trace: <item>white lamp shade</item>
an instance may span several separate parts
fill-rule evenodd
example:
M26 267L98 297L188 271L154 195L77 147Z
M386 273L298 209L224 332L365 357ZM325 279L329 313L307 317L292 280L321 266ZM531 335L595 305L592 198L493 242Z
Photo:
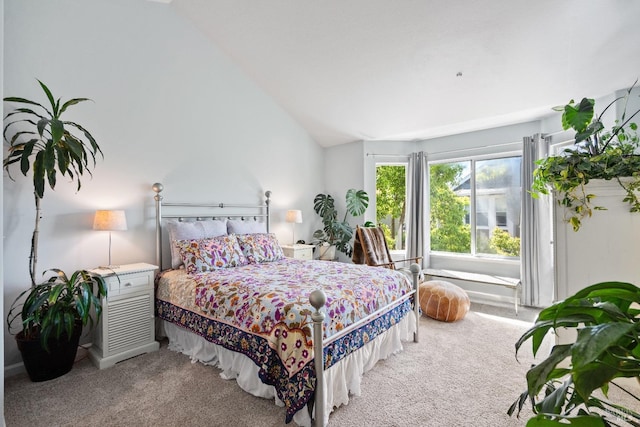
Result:
M286 214L286 222L293 223L302 223L302 214L301 210L288 210Z
M97 210L95 214L93 228L95 230L118 231L122 231L127 230L127 226L125 212L124 210Z

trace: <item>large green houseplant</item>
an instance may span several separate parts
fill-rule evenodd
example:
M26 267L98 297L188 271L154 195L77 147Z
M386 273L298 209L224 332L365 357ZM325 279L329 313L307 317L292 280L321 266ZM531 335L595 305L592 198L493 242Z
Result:
M626 407L608 398L608 391L611 386L621 387L613 382L617 378L634 378L640 381L640 288L632 284L620 282L606 282L590 286L540 312L533 327L523 334L516 344L516 353L526 341L531 340L534 356L538 351L544 338L554 339L548 332L568 328L577 328L577 335L574 341L555 345L547 358L530 369L526 374L527 388L509 409L508 414L520 413L526 402L531 402L533 411L536 415L528 420L527 427L577 426L584 427L619 426L640 426L640 396L627 392L634 404Z
M340 220L335 204L335 200L331 195L321 193L316 195L314 199L314 210L322 219L323 228L315 231L313 235L315 242L326 247L334 247L339 251L348 256L352 256L353 248L351 242L354 232L354 228L347 222L348 215L355 217L363 215L368 206L369 198L367 193L362 190L349 189L345 194L346 210L344 216Z
M29 273L32 286L17 297L11 307L7 318L10 328L17 318L21 318L21 330L16 336L29 376L35 381L50 379L68 372L73 362L82 326L93 323L93 311L97 319L101 313L100 298L106 295L105 280L84 270L76 271L70 276L57 269L51 270L56 273L42 283L37 283L38 238L41 215L41 204L47 184L54 190L59 174L77 183L77 190L81 188L81 177L86 173L91 174L91 169L96 163L96 155L102 155L101 149L89 131L78 123L63 120L61 116L72 106L88 100L87 98L74 98L65 102L55 98L45 84L38 81L49 103L48 108L37 102L19 97L6 97L3 101L22 105L5 115L4 139L8 145L8 152L3 161L3 166L11 178L11 165L18 165L23 176L32 173L35 208L35 224L31 239L31 249L29 259Z
M32 381L41 381L51 379L67 373L72 368L83 326L88 325L93 328L94 321L93 317L99 318L102 311L101 299L107 292L104 280L101 276L84 270L75 271L70 277L58 269L51 269L52 275L43 282L22 292L16 299L8 312L7 319L10 331L19 318L21 326L16 338L27 371Z
M565 106L555 108L562 112L562 125L564 130L572 129L576 132L574 146L565 150L560 155L547 157L539 161L535 170L532 191L534 197L539 193L548 195L551 189L558 194L558 203L566 208L566 218L576 232L580 227L583 219L591 216L594 210L605 209L601 206L594 205L593 200L596 196L588 191L586 185L593 179L614 180L624 189L625 195L622 201L629 204L631 213L640 211L640 203L637 192L640 188L640 156L637 151L640 144L640 139L637 133L637 124L631 120L640 112L636 111L627 117L626 112L626 105L635 84L622 96L615 99L598 115L594 114L595 99L584 98L578 103L571 101ZM603 125L603 115L612 107L620 103L625 103L620 117L609 130Z

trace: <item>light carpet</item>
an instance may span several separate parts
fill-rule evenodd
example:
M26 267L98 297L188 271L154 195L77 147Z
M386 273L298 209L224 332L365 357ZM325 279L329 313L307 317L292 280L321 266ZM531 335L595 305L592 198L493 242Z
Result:
M404 351L380 362L364 376L361 396L352 397L349 404L334 411L330 418L330 426L524 426L526 421L507 416L506 411L526 386L525 373L533 361L529 345L519 354L519 361L515 360L514 343L527 330L536 314L535 310L522 309L518 318L514 318L512 310L472 304L472 309L463 320L455 323L443 323L424 317L420 319L420 343L407 342ZM9 426L284 426L284 409L278 407L271 401L254 397L244 392L232 381L223 380L218 369L189 361L188 357L168 350L163 341L160 351L135 357L103 370L96 369L87 358L80 359L68 375L47 382L31 383L25 373L5 379L5 420Z

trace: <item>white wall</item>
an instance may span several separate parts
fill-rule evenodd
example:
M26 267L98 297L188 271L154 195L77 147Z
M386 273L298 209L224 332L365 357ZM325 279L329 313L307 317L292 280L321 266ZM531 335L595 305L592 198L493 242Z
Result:
M3 52L4 42L4 32L0 30L0 83L4 81L4 56ZM0 273L0 319L4 319L4 299L3 292L4 288L3 281L3 275ZM4 380L0 386L0 414L2 414L2 419L0 420L0 424L4 426L5 425L4 416ZM3 196L0 192L0 228L3 224ZM0 22L4 22L4 0L0 0ZM0 248L0 271L4 271L3 260L3 244ZM4 328L0 328L0 342L4 342ZM4 366L4 350L0 355L0 366ZM3 85L0 84L0 99L3 99ZM3 185L4 176L0 176L0 185ZM2 117L4 117L4 108L0 108L0 112L2 112ZM4 236L4 231L1 235Z
M524 136L530 136L541 131L541 125L538 120L529 122L459 134L425 140L421 141L417 143L419 150L427 152L430 160L437 160L443 158L449 159L458 155L466 156L473 155L480 155L488 153L493 153L512 149L517 151L521 149L521 143Z
M362 141L358 141L350 143L336 146L325 149L325 163L324 167L325 187L323 192L329 194L334 198L339 217L341 220L346 208L345 196L348 189L353 188L358 190L364 189L363 148L364 146ZM364 223L363 217L355 218L351 217L347 217L349 223L353 225ZM350 261L350 258L342 253L338 253L338 259L342 261ZM314 213L317 229L322 227L319 217Z
M57 97L88 97L95 101L70 108L67 118L82 124L93 133L104 153L104 160L99 159L92 178L85 176L80 192L60 177L55 191L45 190L41 227L39 270L56 267L68 270L94 267L107 262L108 234L91 230L94 210L116 208L126 210L129 231L113 233L113 263L154 262L153 182L163 182L165 200L252 203L260 201L265 190L272 190L272 230L288 243L291 227L283 221L286 209L302 209L305 222L296 228L298 238L310 239L313 228L313 195L323 190L323 150L277 105L169 5L141 0L6 0L5 5L4 36L4 95L43 100L36 78L45 82ZM4 310L28 283L28 253L34 217L32 182L14 169L15 182L4 178ZM5 334L5 361L7 366L21 361L12 335Z

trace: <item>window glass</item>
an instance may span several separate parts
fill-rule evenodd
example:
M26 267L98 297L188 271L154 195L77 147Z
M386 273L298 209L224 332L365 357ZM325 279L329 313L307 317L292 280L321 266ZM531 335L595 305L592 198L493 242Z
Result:
M476 225L477 234L476 243L476 252L482 254L495 254L507 256L519 256L520 246L521 174L520 175L521 157L513 157L482 160L475 161L475 195L478 206L482 206L481 211L478 209L478 215L482 215L482 220L478 217Z
M470 194L470 161L462 162L431 164L430 169L430 234L431 250L438 251L460 253L471 253L471 236L469 220Z
M430 164L431 190L430 200L431 208L431 251L493 255L516 257L520 254L520 202L521 192L520 175L521 157L511 157Z
M376 219L377 223L384 231L388 246L390 250L404 250L406 241L406 225L405 221L406 205L406 164L381 164L376 166Z

